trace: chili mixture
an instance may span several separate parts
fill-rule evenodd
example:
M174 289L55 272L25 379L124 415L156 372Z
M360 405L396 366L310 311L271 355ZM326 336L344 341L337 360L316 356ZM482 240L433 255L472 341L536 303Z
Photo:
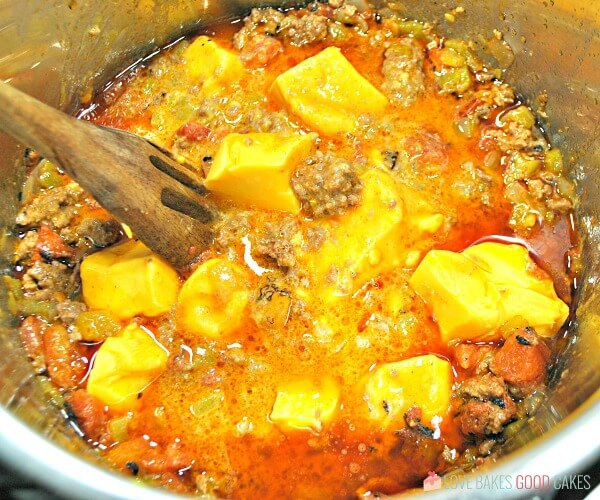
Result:
M428 474L466 471L496 456L498 445L518 431L546 394L547 375L555 362L569 315L577 252L572 216L573 186L563 175L563 155L545 136L534 113L495 68L476 57L473 42L437 35L429 24L405 19L388 10L363 11L340 0L329 0L297 10L254 9L245 19L212 27L194 38L180 40L113 82L79 114L80 118L142 135L193 168L209 190L205 200L217 209L213 244L186 269L176 269L149 250L60 169L31 150L25 154L29 175L15 227L19 236L13 276L6 277L25 350L53 399L87 442L115 468L144 482L182 493L237 498L363 498L421 487ZM508 50L498 36L493 43Z

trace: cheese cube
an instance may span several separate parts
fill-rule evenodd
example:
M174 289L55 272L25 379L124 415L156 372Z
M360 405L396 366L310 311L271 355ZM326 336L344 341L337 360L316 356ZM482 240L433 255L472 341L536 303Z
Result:
M325 241L317 253L307 255L308 265L319 283L319 287L325 291L324 298L348 295L372 277L385 270L390 269L402 262L398 246L401 242L404 214L404 204L393 179L383 171L371 170L363 175L363 194L361 204L341 217L338 222L333 222L332 236ZM336 280L332 283L328 278L335 267Z
M294 135L267 133L252 133L248 134L229 134L222 142L214 158L213 164L205 181L206 188L238 203L264 209L285 211L295 214L299 213L301 207L290 185L290 178L296 168L304 158L308 156L312 150L316 134Z
M185 282L179 295L177 315L178 325L189 332L211 338L218 338L228 335L236 330L241 324L244 318L244 311L249 301L248 280L246 272L242 267L223 258L213 258L200 265Z
M424 355L397 362L385 364L377 368L369 377L366 383L364 398L368 406L370 418L378 422L383 429L391 424L397 425L403 423L403 415L410 407L417 406L421 409L424 423L428 424L434 416L444 417L448 410L452 386L452 372L450 363L434 355Z
M142 242L131 240L125 243L102 250L86 257L82 262L80 271L84 301L90 309L104 309L123 321L138 315L153 317L165 313L176 303L179 286L179 279L177 273L164 259L153 253Z
M431 250L418 266L410 280L410 285L432 309L434 318L438 324L442 338L446 342L464 340L499 339L501 326L516 317L521 317L542 336L553 336L567 319L569 308L556 294L552 281L531 259L526 248L519 245L488 242L467 248L461 253L439 250Z
M87 389L90 394L98 398L105 404L118 409L129 409L134 406L138 396L145 388L165 370L168 358L168 352L148 331L135 324L130 324L121 331L117 336L107 338L101 346L94 358L93 366L89 374Z
M467 257L488 274L488 278L499 287L518 287L525 288L550 297L556 297L552 281L546 273L539 269L530 257L526 247L516 244L504 244L493 242L485 242L467 248L461 252L463 256Z
M203 83L202 88L204 93L210 94L215 93L240 79L244 72L244 68L241 62L237 56L227 50L220 47L217 43L206 36L200 36L191 43L184 52L184 57L188 74L192 80Z
M515 287L508 287L503 291L500 305L501 309L502 324L513 318L518 317L524 318L529 325L533 326L538 334L545 337L550 337L554 336L565 322L569 313L569 309L567 305L556 296L552 297L527 288ZM549 290L555 292L551 282Z
M553 336L567 319L569 312L569 308L556 294L552 279L536 265L529 255L528 249L521 245L486 242L465 249L462 254L472 260L480 267L489 273L488 278L501 293L502 324L515 316L524 317L536 330L538 334L548 337Z
M432 250L426 254L410 279L409 284L433 310L433 315L440 329L442 339L446 342L457 339L481 339L494 334L494 330L499 326L499 314L498 307L500 295L496 288L488 281L486 272L469 259L458 253L444 250Z
M325 135L332 135L339 133L354 132L357 127L357 120L360 115L381 113L387 106L387 98L358 72L336 47L328 47L316 55L305 60L277 77L274 82L271 89L274 97L292 113L298 117L310 127Z
M437 231L444 221L442 214L434 214L432 207L413 190L396 182L387 172L379 169L370 169L362 175L363 188L361 204L338 218L321 223L329 228L330 236L315 253L299 253L299 258L315 277L311 294L320 293L322 299L327 301L351 294L371 278L405 264L410 254L407 249L417 249L416 258L420 258L420 250L430 244L423 238L424 234Z
M327 423L331 421L338 407L339 397L339 389L336 383L329 378L325 378L319 383L309 380L299 380L288 383L279 389L269 418L284 431L303 430L310 430L319 433Z

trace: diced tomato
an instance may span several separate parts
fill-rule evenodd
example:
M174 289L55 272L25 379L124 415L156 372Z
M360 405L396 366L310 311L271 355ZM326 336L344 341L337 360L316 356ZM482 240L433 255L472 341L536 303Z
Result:
M83 378L85 374L86 368L84 361L80 357L76 347L70 339L67 331L65 327L61 325L53 325L44 332L43 339L43 345L45 358L49 376L56 385L63 388L73 388L77 386Z
M72 410L76 417L80 428L85 434L89 438L97 441L106 430L106 418L103 404L100 400L93 396L83 389L79 389L70 394L66 401L70 404Z
M505 380L505 382L523 390L522 393L528 393L545 380L550 354L550 350L531 328L517 329L515 334L507 338L503 346L499 349L490 365L491 371Z
M108 460L118 467L125 471L129 471L135 475L139 473L144 474L158 474L168 472L176 472L190 467L195 462L192 458L175 446L167 446L165 449L159 446L151 447L146 439L140 438L136 438L119 444L112 448L107 454Z
M42 224L38 231L38 239L36 245L36 250L43 258L55 259L69 257L73 255L73 249L64 243L60 235L51 229L48 225Z
M411 158L417 165L422 167L434 165L444 168L448 162L448 156L447 147L438 133L424 130L408 137L405 141L405 147Z
M184 138L190 141L197 142L207 138L210 135L211 131L208 127L195 122L188 122L180 127L177 131L176 135Z
M282 42L270 36L256 36L248 40L241 53L241 58L248 67L255 68L265 66L276 56L283 50Z

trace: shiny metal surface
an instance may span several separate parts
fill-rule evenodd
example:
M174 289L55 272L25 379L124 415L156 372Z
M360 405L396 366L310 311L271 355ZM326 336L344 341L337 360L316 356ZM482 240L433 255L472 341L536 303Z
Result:
M494 468L480 472L492 475L543 474L556 478L581 469L600 455L600 285L600 149L593 146L600 138L600 4L586 0L462 1L465 12L453 23L445 22L443 14L457 5L441 1L409 0L394 3L408 17L440 21L437 29L452 35L490 38L494 29L502 31L517 55L505 78L535 105L538 94L546 90L550 98L547 109L551 124L545 126L550 138L569 152L571 176L576 180L580 201L577 212L577 222L583 243L585 268L577 287L579 309L569 331L564 361L553 372L554 387L549 399L523 431L506 444L507 455ZM100 88L111 76L180 35L216 19L241 14L254 5L282 5L277 1L266 2L209 0L31 0L27 2L0 0L0 77L53 105L72 112L82 96L92 88ZM64 421L63 417L33 375L15 335L14 322L4 305L0 309L0 377L0 456L5 462L61 494L75 498L169 498L165 493L142 487L107 470ZM4 270L10 265L11 229L23 174L14 162L23 149L5 136L0 136L0 226L0 262ZM445 490L429 495L434 498L514 497L532 492L513 490Z

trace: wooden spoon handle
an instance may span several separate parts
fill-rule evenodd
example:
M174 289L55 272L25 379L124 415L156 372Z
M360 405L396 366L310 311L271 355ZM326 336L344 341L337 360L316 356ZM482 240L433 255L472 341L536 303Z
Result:
M212 242L212 232L208 225L216 213L203 195L205 191L200 181L156 147L140 137L122 131L97 126L65 114L0 81L0 129L59 165L103 206L120 221L129 225L138 238L177 267L184 266Z

